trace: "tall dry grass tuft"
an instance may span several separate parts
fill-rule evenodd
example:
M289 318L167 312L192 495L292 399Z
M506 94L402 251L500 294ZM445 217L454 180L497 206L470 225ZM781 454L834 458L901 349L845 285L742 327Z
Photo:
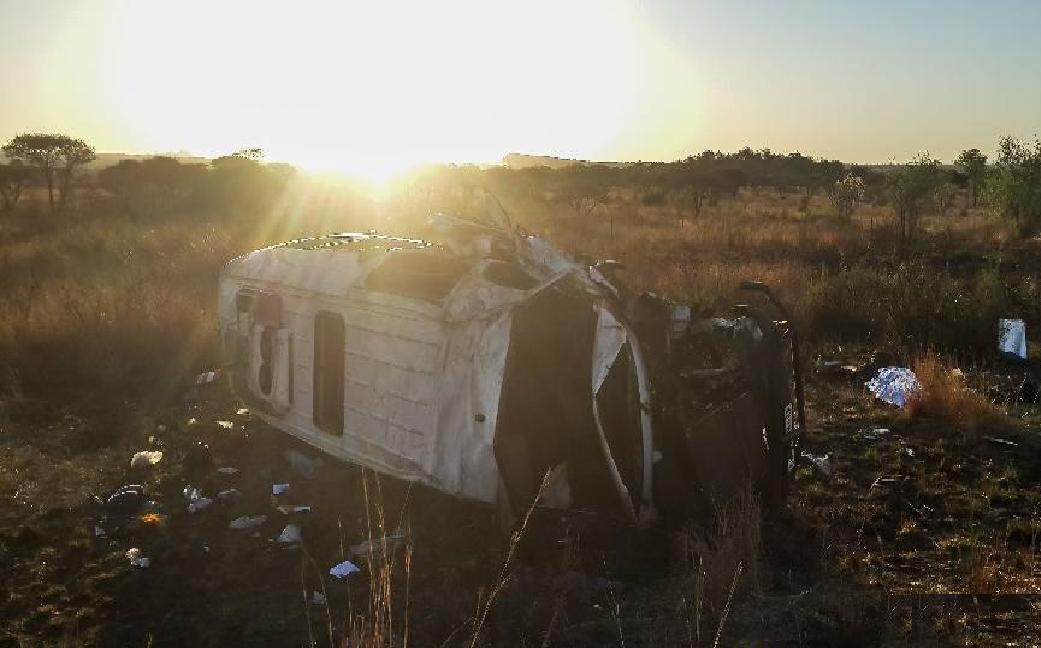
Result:
M999 431L1010 431L1019 427L1018 422L1007 416L982 394L966 385L964 373L950 367L937 354L927 353L920 356L912 365L920 386L919 390L910 396L906 409L907 415L911 420L928 419L951 423L968 436L974 437L984 430Z
M384 648L392 646L407 647L409 638L408 597L411 572L412 551L411 542L406 542L399 552L396 540L389 540L381 488L378 476L366 469L362 475L366 506L367 537L369 550L366 559L369 581L367 608L363 615L354 614L348 609L347 631L341 648ZM399 563L399 553L401 554L400 565L405 584L404 599L399 603L403 608L401 619L395 619L394 579ZM396 633L396 625L401 630Z
M692 645L700 645L712 635L717 645L725 625L731 602L738 587L743 585L755 588L759 587L759 568L762 546L762 515L761 506L749 483L740 494L716 508L710 523L701 527L690 527L679 534L678 541L692 569L688 625Z

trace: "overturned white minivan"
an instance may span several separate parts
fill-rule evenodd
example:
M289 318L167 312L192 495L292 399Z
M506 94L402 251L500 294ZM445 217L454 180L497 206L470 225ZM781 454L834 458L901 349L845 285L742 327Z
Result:
M782 493L804 418L793 336L785 318L773 319L754 307L740 307L727 318L691 319L690 309L650 294L630 295L614 277L615 264L582 265L537 237L520 234L505 221L475 222L437 214L438 244L370 234L343 234L293 241L252 252L227 263L220 283L220 317L225 367L234 391L265 421L330 455L404 480L415 480L452 495L497 505L507 518L524 512L541 490L540 505L596 513L643 525L664 514L687 515L751 482L771 497Z

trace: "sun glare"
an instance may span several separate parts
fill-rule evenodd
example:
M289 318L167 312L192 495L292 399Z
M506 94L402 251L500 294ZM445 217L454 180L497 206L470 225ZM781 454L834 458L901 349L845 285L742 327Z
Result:
M502 3L468 1L343 3L295 2L290 10L277 3L189 1L175 4L129 3L109 45L117 72L110 78L113 109L143 148L154 150L185 149L213 156L247 146L263 147L269 159L285 161L311 170L344 172L374 181L384 181L410 168L432 162L497 162L507 151L526 151L580 157L611 156L637 114L656 61L629 4L601 1Z

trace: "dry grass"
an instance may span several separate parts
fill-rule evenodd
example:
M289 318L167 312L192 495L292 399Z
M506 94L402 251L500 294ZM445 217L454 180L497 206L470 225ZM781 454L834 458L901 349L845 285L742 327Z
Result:
M974 436L983 430L996 431L1015 429L1020 426L1015 420L1008 417L982 394L967 386L963 372L950 368L937 354L928 353L920 356L912 365L921 388L911 396L906 407L907 415L912 419L926 419L942 421L952 424L967 435Z
M710 524L702 528L691 527L678 535L679 544L691 567L691 590L689 594L688 628L691 645L704 645L711 636L717 645L737 586L759 588L759 565L762 548L762 518L761 507L751 487L747 486L741 493L730 501L717 507Z

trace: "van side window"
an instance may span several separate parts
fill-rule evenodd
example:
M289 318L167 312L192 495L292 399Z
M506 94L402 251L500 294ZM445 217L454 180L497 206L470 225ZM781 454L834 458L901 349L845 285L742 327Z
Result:
M316 314L314 328L314 394L313 423L320 429L333 435L343 435L344 401L345 337L344 320L337 314L323 311Z

